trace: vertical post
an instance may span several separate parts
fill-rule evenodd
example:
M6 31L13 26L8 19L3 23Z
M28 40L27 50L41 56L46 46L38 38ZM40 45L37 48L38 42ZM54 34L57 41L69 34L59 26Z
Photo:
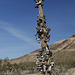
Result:
M39 11L39 16L43 17L44 15L43 16L43 11L42 4L40 4L38 5ZM41 42L42 47L46 47L47 45L47 43L43 41L46 39L46 35L44 31L43 37L44 36L42 40L42 44ZM39 2L42 2L42 0L39 0ZM43 25L43 21L41 24Z
M49 75L49 73L47 72L48 68L47 69L45 67L50 67L50 61L49 60L52 55L51 55L51 53L48 45L47 42L49 42L49 38L50 38L49 31L51 30L46 26L46 16L43 15L43 4L42 3L44 0L34 0L36 3L37 6L35 8L38 8L39 9L39 16L38 16L39 19L37 20L38 23L37 23L38 26L36 27L37 33L36 35L38 35L38 37L41 40L41 49L40 49L40 52L38 56L40 56L37 58L37 61L38 61L37 64L38 66L41 66L37 68L39 69L39 71L42 71L42 72L44 75ZM45 66L45 67L42 66ZM40 60L42 60L40 61ZM38 62L40 62L38 63ZM38 39L37 39L38 40ZM43 58L42 57L43 57ZM45 71L46 70L46 71Z

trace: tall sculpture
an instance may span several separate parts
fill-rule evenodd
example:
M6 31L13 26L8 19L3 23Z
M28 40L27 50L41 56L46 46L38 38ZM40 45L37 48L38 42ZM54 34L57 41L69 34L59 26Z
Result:
M54 63L52 57L52 52L51 52L49 47L47 43L48 41L49 43L50 37L50 33L49 35L50 30L51 29L46 26L46 17L47 16L43 15L43 1L45 0L33 0L35 1L37 6L34 7L39 9L39 15L36 17L38 17L37 22L37 27L36 28L37 34L34 35L37 36L36 40L41 42L41 46L39 50L39 54L37 56L37 63L36 61L37 66L37 70L41 72L42 74L46 75L50 74L48 75L51 75L51 69L54 65Z

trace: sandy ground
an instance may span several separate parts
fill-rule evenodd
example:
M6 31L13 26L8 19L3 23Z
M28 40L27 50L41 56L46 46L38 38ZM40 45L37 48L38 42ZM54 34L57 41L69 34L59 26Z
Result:
M75 68L72 68L68 70L65 74L66 75L75 75Z
M75 75L75 68L72 68L68 70L64 73L58 74L61 75ZM39 74L24 74L27 75L43 75L41 74L37 73ZM56 75L55 73L54 75Z

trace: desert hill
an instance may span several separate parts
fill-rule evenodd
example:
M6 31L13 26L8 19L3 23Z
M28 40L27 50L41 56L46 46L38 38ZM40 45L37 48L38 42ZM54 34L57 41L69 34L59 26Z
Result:
M50 47L52 52L53 52L53 57L55 62L59 63L60 62L61 63L68 64L75 62L75 35L72 36L67 39L62 40L55 43L49 46ZM30 54L25 55L19 58L14 59L9 62L13 64L14 63L26 62L30 62L28 61L33 62L37 61L36 60L36 55L38 54L38 50L34 50L36 51L30 53ZM65 62L66 62L67 63L65 63Z

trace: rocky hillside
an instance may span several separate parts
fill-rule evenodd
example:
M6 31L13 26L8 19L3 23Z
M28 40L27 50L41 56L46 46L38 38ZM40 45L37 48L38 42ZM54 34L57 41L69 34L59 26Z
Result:
M55 43L51 45L50 46L50 47L53 52L53 56L54 60L58 65L59 63L62 64L60 63L67 65L69 65L75 63L75 35L71 36L70 38L66 39L63 40Z
M54 61L58 63L58 62L62 63L67 64L69 64L73 62L75 62L75 35L72 36L67 39L62 40L55 43L49 46L50 47L52 52L53 52L53 55ZM16 59L14 59L10 61L12 64L15 63L26 62L30 61L31 62L35 62L36 60L36 55L38 54L38 50L37 50L33 52L29 54L28 54ZM66 62L67 63L65 63L65 62ZM68 62L69 62L69 63L68 63Z

